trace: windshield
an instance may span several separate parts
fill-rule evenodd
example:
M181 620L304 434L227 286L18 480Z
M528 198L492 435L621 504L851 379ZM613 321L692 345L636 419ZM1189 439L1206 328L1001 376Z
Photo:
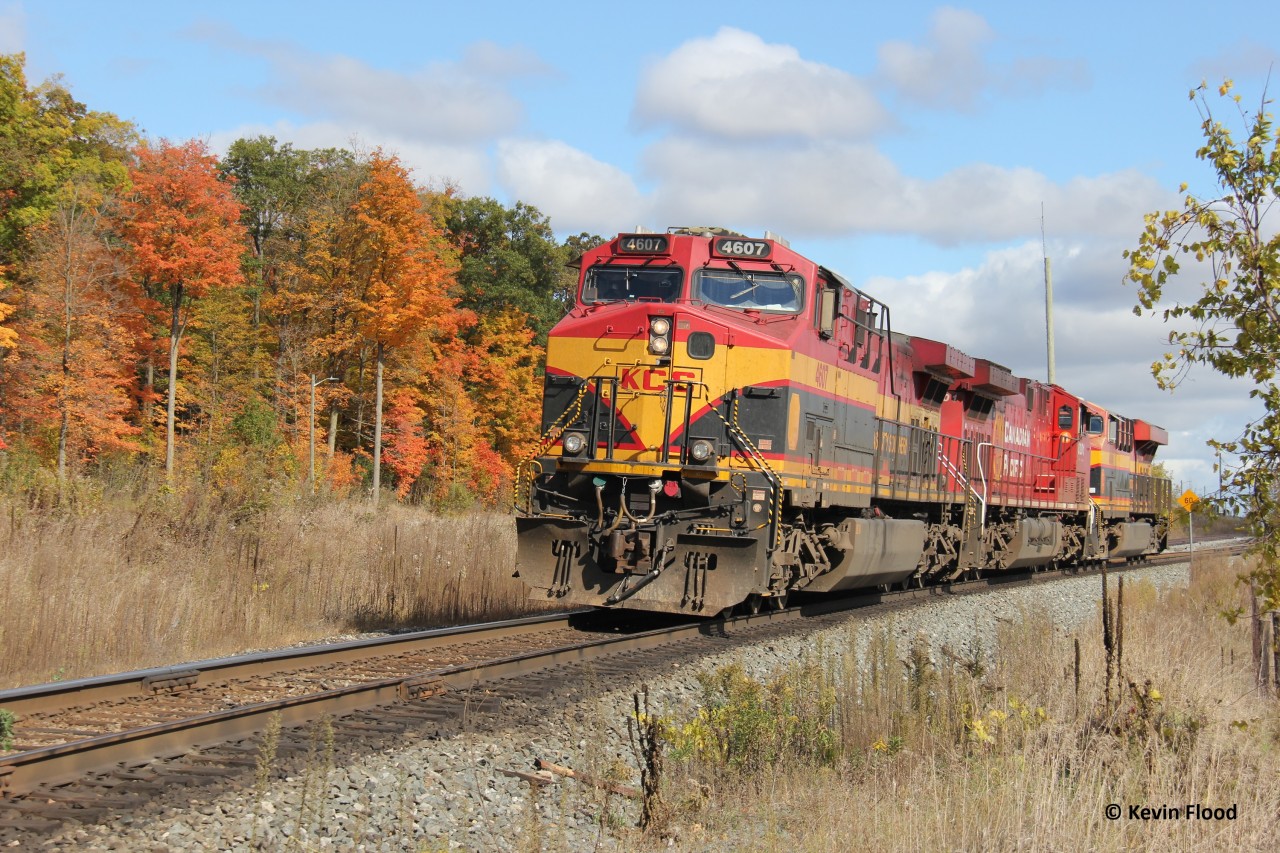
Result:
M618 265L602 265L589 268L584 284L582 296L584 303L644 300L673 302L680 296L683 271L676 267L649 267Z
M797 313L802 309L803 278L796 274L786 274L778 272L740 271L729 269L703 269L695 277L695 298L707 303L733 308L790 313Z

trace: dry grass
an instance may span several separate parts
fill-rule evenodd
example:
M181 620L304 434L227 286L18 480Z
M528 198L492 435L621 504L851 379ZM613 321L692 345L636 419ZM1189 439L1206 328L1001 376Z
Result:
M678 849L808 850L1038 850L1215 849L1268 850L1280 848L1280 708L1275 700L1253 691L1247 627L1231 626L1219 614L1241 600L1235 568L1222 561L1197 565L1190 588L1159 595L1150 584L1126 584L1124 682L1118 703L1104 707L1105 664L1099 625L1082 632L1081 695L1075 695L1074 645L1038 613L1007 629L997 659L985 668L949 661L904 668L887 640L857 670L827 661L801 678L768 686L785 695L834 693L836 709L823 720L841 744L836 756L769 762L746 773L707 753L668 769L667 801L673 812L656 839L660 848L674 836ZM1128 806L1184 806L1237 807L1235 820L1131 820ZM805 701L792 701L789 707L806 726ZM1106 818L1109 803L1123 807L1118 821Z
M388 502L376 515L362 502L281 507L245 524L195 498L159 497L142 503L102 500L71 513L34 509L28 503L0 500L0 688L201 659L253 648L268 648L360 630L434 626L520 615L533 609L520 582L512 578L515 541L512 518L498 514L438 516Z

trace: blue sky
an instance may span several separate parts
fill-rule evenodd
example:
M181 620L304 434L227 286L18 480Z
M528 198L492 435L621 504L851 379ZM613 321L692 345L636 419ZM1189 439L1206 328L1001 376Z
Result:
M1168 427L1173 441L1162 453L1177 479L1204 492L1217 486L1206 438L1233 438L1257 411L1247 400L1248 386L1197 369L1173 395L1157 390L1149 372L1169 331L1156 319L1134 317L1121 252L1136 242L1143 212L1178 205L1178 183L1212 195L1211 177L1195 158L1200 120L1186 93L1203 79L1215 86L1229 75L1247 102L1257 103L1280 51L1280 7L1265 3L987 3L947 6L908 2L645 4L458 2L89 2L85 0L0 0L0 52L25 51L32 82L60 73L79 101L134 121L152 137L204 139L218 151L238 137L267 133L298 147L381 146L399 154L424 184L454 183L464 193L535 204L562 234L715 223L758 235L768 228L890 304L896 329L943 339L1035 378L1044 378L1043 247L1053 259L1058 382L1087 398Z

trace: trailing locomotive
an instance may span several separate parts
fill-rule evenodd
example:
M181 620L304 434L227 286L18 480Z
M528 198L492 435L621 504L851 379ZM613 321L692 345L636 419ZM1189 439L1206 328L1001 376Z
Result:
M1171 483L1151 475L1152 459L1168 434L1157 426L1110 412L1058 386L1018 377L994 362L970 356L943 342L893 332L889 307L771 235L758 239L714 228L677 228L664 233L623 234L584 255L575 305L549 335L541 442L519 473L518 574L535 595L568 603L713 616L731 607L784 607L788 594L945 582L987 571L1086 564L1162 551L1166 545Z

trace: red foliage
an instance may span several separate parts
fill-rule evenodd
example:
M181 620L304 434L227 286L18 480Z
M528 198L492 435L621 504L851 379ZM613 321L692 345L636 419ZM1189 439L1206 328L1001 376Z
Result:
M429 450L423 425L424 411L416 405L413 395L408 390L399 390L391 395L386 427L388 440L384 455L385 464L396 474L396 493L401 500L407 496L422 472L429 455Z

